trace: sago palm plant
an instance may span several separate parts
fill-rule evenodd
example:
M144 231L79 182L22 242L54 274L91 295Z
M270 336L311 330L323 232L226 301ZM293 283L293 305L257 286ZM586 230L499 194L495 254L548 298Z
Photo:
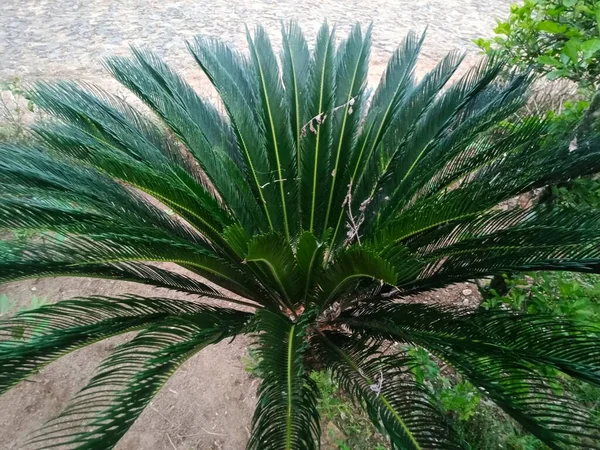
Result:
M5 230L50 231L67 237L63 240L4 241L0 258L0 281L5 282L33 277L82 276L137 282L188 293L187 301L134 296L78 298L47 305L0 322L0 387L3 392L68 352L118 334L138 330L137 336L114 349L64 411L31 437L30 446L105 450L116 444L169 377L187 358L209 345L245 332L254 336L260 357L261 384L248 449L314 449L319 447L318 389L308 375L314 367L328 367L348 395L364 408L395 449L468 449L439 408L428 389L410 374L415 362L393 342L422 347L447 364L552 449L599 448L599 427L573 398L550 388L549 369L600 386L600 330L559 318L465 308L422 301L430 290L507 271L556 270L595 272L600 268L600 212L542 206L507 210L506 201L523 193L600 170L599 140L593 137L570 142L547 138L550 125L541 118L506 120L522 107L530 78L526 74L500 79L502 61L487 60L458 77L462 55L453 52L419 80L413 71L424 38L410 33L393 55L374 93L366 85L372 29L355 28L338 46L327 23L320 29L312 52L296 23L284 26L279 60L263 28L248 34L249 54L242 55L219 41L200 37L188 44L191 53L220 96L218 104L201 97L159 58L146 50L106 61L107 69L156 114L157 121L101 90L72 82L38 83L30 89L31 98L53 119L34 126L34 142L0 145L0 226Z

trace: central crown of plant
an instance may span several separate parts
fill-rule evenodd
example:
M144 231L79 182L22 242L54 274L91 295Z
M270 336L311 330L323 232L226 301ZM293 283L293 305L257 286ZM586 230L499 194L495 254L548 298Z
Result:
M460 76L456 74L463 57L453 52L419 80L413 71L424 38L410 33L391 58L374 93L366 88L372 29L356 26L339 46L327 24L320 29L312 52L296 24L283 27L282 53L278 59L262 27L248 35L249 55L242 55L217 40L198 38L189 44L189 50L218 93L217 101L203 99L153 53L135 48L132 57L108 59L106 68L160 118L161 126L114 96L73 82L38 83L30 92L32 100L55 119L35 126L33 144L0 144L0 226L6 230L59 232L65 239L8 240L2 243L0 282L43 276L87 276L139 282L245 307L237 310L163 298L95 297L59 302L0 323L0 389L4 391L75 348L138 328L141 333L106 357L97 374L68 407L31 441L43 446L49 440L76 448L112 448L171 374L185 360L205 346L240 333L256 332L263 376L250 449L309 449L319 447L318 392L308 375L311 364L331 367L343 387L364 406L397 449L460 448L463 444L442 417L424 387L411 378L408 368L415 364L405 352L381 353L383 341L420 345L450 364L530 431L553 448L584 448L598 431L580 407L548 390L545 366L600 385L598 332L562 320L408 303L396 300L412 294L505 271L548 270L597 271L600 266L600 215L594 211L565 210L540 204L523 210L497 206L514 196L600 170L596 136L550 138L547 120L512 116L524 105L528 75L499 76L503 63L488 59Z

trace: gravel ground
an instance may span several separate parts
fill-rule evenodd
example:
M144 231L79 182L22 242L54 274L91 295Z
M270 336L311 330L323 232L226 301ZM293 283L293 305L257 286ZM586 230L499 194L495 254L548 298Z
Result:
M0 5L0 79L8 76L33 77L87 77L102 74L100 60L110 55L127 53L129 45L146 45L164 56L169 61L185 71L195 65L186 52L185 41L198 34L214 35L236 44L244 44L244 25L262 24L272 33L275 41L282 20L298 19L308 35L314 35L319 24L325 19L336 24L342 33L346 32L351 24L357 21L374 24L373 57L375 63L384 60L393 50L404 34L411 29L422 31L428 25L428 37L423 53L423 59L436 60L455 47L476 52L472 39L490 34L496 19L507 16L510 0L356 0L334 1L281 0L241 1L214 0L210 2L183 0L160 1L148 0L1 0Z
M389 55L409 29L421 31L428 25L428 34L419 69L426 69L450 50L457 48L470 52L467 65L476 58L477 50L470 40L491 33L496 18L506 17L509 7L509 0L362 0L308 2L304 0L263 0L251 2L216 0L211 2L166 0L0 0L0 81L15 77L28 81L39 78L73 78L90 81L112 90L116 86L103 71L100 61L106 56L127 54L129 45L145 45L163 56L199 89L203 88L198 70L185 48L185 41L198 34L215 35L240 47L244 46L244 25L264 24L277 43L281 20L296 18L312 39L321 21L327 18L344 34L355 21L374 24L371 81L379 76ZM248 437L257 383L244 369L247 338L241 338L228 345L224 343L206 349L187 362L158 395L118 446L118 450L184 450L189 449L238 450L243 448ZM3 431L0 449L20 449L26 436L63 408L67 400L84 385L96 366L124 336L80 350L50 366L34 377L31 383L22 383L0 399L0 427ZM132 293L150 296L164 294L149 287L87 279L44 278L0 286L0 295L5 294L16 303L15 309L30 307L33 294L52 302L80 295ZM431 295L434 301L470 301L459 296L464 286L454 286ZM324 450L338 448L325 442Z

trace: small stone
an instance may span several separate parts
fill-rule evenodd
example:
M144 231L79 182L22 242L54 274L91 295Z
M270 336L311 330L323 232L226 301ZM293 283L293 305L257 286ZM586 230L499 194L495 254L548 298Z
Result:
M35 291L38 289L35 287L31 287L31 291Z
M470 289L464 289L462 292L463 295L468 296L472 294L472 290Z
M462 303L464 304L462 305L468 306L469 304L469 299L464 299Z

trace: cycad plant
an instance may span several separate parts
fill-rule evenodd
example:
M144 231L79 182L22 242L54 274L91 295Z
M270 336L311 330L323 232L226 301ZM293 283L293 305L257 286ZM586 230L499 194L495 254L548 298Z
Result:
M468 449L441 412L429 390L410 375L415 362L399 343L422 347L447 364L552 449L600 448L599 428L569 395L550 388L549 369L600 386L600 329L552 317L473 309L427 302L427 291L508 271L557 270L596 272L600 266L600 212L537 205L526 209L506 209L507 200L541 187L600 171L597 137L562 142L547 138L550 123L540 118L507 120L524 105L529 76L519 74L500 80L502 61L486 60L461 76L455 75L463 56L453 52L419 80L413 71L424 38L410 33L394 53L374 93L366 87L372 29L355 28L338 46L329 25L322 25L312 52L296 23L283 26L282 49L279 60L263 28L248 33L249 55L240 54L216 39L196 38L188 48L220 96L218 104L201 97L159 58L145 49L105 62L109 71L155 113L157 121L101 90L71 82L37 83L29 95L52 119L34 126L33 143L0 145L1 225L4 230L53 231L67 238L2 242L0 281L5 282L33 277L86 276L142 283L188 293L185 301L134 296L78 298L47 305L0 322L0 387L3 392L72 350L135 329L138 335L114 349L64 411L31 437L30 446L88 449L113 448L177 367L204 347L246 332L255 337L262 380L248 449L314 449L319 447L318 389L308 375L314 367L328 367L348 395L364 408L395 449Z

